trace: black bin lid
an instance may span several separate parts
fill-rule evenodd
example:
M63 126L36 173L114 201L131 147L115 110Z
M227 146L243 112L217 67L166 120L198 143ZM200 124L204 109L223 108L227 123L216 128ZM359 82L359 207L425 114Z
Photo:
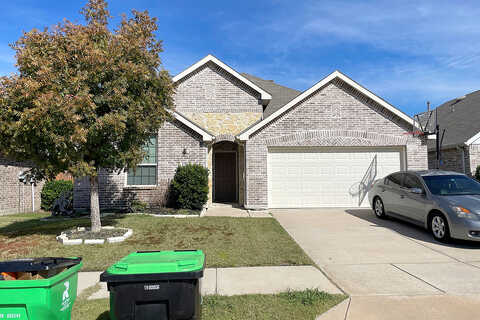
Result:
M44 257L42 258L31 258L19 259L7 261L0 262L0 272L29 272L50 270L70 267L79 264L83 258L78 257L74 258L50 257Z

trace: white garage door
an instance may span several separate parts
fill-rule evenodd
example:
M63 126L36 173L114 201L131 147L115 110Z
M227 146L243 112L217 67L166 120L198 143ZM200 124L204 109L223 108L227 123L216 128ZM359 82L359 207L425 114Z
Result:
M365 189L360 186L362 181L371 166L370 174L375 174L374 179L379 179L391 173L402 169L402 153L401 149L383 148L275 148L269 150L268 159L268 185L269 207L274 208L330 207L349 207L368 206L368 198L364 197ZM374 161L376 155L376 175ZM363 198L362 204L358 202Z

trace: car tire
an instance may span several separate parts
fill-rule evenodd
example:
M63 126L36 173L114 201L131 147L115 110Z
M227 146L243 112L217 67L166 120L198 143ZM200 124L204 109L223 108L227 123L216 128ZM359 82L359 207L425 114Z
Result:
M375 197L373 203L373 210L377 218L381 219L385 219L386 217L385 210L383 202L379 197Z
M441 213L434 213L430 218L429 223L429 227L434 239L440 242L446 243L450 241L450 232L448 222L444 215Z

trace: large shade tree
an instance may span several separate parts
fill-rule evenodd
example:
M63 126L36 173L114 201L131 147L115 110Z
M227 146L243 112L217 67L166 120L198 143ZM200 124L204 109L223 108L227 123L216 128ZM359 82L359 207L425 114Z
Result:
M173 102L174 85L168 72L163 69L159 55L162 50L162 42L156 39L157 21L147 13L133 10L130 18L124 15L120 24L116 29L109 29L110 16L105 0L90 0L81 12L86 20L84 24L75 24L66 20L51 28L26 32L11 47L16 51L18 73L0 79L0 153L20 161L28 161L34 164L33 174L48 179L61 172L69 172L75 177L89 177L90 189L92 232L101 230L98 190L98 175L100 170L117 171L135 167L144 157L143 146L169 117Z

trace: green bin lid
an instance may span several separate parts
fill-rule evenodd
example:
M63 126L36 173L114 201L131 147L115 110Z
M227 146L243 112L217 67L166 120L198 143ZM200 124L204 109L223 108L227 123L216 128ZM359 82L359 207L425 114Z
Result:
M153 274L168 273L190 272L202 270L204 266L205 257L203 251L199 250L180 250L176 251L140 251L129 254L107 269L107 273L111 275Z

